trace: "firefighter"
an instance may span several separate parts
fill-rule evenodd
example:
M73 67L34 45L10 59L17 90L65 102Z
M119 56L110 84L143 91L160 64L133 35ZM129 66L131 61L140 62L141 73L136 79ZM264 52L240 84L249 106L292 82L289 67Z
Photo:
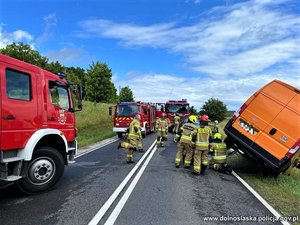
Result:
M195 135L193 139L194 142L195 140L194 160L194 164L193 173L197 175L200 174L204 175L208 164L208 160L209 144L211 142L212 138L212 134L211 130L208 126L208 122L209 120L207 116L206 115L202 115L199 120L200 121L200 125L194 133Z
M176 141L178 142L177 146L178 148L175 160L175 167L179 169L181 159L184 151L185 149L186 153L186 154L184 162L184 166L185 168L189 168L191 163L192 153L191 145L192 141L192 135L194 131L195 131L197 127L193 124L197 121L197 117L195 115L191 115L188 119L188 122L186 123L179 129L178 134L176 134Z
M119 143L118 148L118 149L122 147L127 149L128 150L127 155L127 163L134 163L133 158L133 151L136 150L139 143L139 139L140 141L142 138L140 127L140 120L141 118L139 114L136 114L133 120L130 124L129 129L129 133L124 141Z
M180 117L178 113L174 116L174 124L173 133L177 134L178 132L179 125L180 121Z
M163 147L163 142L167 140L168 124L168 122L166 118L166 114L164 113L163 112L161 118L159 118L156 122L157 139L157 147Z
M226 157L227 148L226 144L222 141L222 137L220 133L216 133L214 136L210 149L210 151L212 154L212 159L210 160L209 167L217 171L224 173L231 174L232 170L227 164L227 155Z

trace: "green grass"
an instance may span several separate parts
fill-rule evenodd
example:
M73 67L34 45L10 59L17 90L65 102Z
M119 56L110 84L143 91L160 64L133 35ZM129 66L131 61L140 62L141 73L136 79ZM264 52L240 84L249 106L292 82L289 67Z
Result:
M282 174L277 177L266 176L263 168L258 167L257 163L252 160L242 156L239 154L235 154L228 157L228 163L234 170L237 173L251 186L268 202L281 214L284 216L300 216L300 170L294 168L290 176ZM219 123L219 129L225 139L226 136L223 131L223 130L229 118ZM300 225L300 220L294 224Z
M76 113L76 124L78 131L78 135L77 139L79 147L82 147L113 136L116 134L112 131L113 123L112 116L109 116L109 106L112 106L112 104L100 103L95 103L84 101L83 104L83 110Z

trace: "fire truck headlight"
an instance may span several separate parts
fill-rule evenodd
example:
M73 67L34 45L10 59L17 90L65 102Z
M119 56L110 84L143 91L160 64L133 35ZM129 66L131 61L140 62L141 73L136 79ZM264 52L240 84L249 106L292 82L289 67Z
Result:
M116 126L119 126L119 123L116 123Z

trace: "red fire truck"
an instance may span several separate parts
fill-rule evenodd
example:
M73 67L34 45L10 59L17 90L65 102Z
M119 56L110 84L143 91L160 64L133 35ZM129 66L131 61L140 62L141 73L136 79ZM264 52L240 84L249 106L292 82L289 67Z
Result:
M171 130L173 129L174 123L174 116L177 114L179 114L181 121L188 117L190 114L190 108L189 104L186 99L183 99L179 101L174 100L170 100L165 103L165 112L167 117L170 121L171 122L171 126L168 128Z
M145 137L147 132L153 132L155 128L156 118L156 108L155 104L136 101L138 102L122 102L118 103L115 107L114 114L114 119L113 117L114 124L113 131L117 133L119 138L121 138L124 132L125 133L126 133L131 121L132 121L134 117L138 112L141 116L141 129L143 137ZM110 115L112 114L110 111Z
M73 160L77 150L76 136L77 132L75 125L75 111L81 110L81 89L77 86L73 85L66 80L65 74L54 74L35 66L19 60L0 54L0 84L1 88L0 92L1 98L0 104L1 108L0 115L0 183L15 182L20 189L25 193L32 194L45 191L50 189L58 182L64 171L64 165ZM77 103L75 107L75 98Z

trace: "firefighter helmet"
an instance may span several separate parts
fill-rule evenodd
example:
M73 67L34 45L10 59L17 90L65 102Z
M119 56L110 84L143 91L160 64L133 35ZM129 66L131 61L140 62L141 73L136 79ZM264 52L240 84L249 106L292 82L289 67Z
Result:
M222 135L220 133L216 133L215 132L214 139L222 139Z
M137 113L134 118L138 120L141 120L141 115L138 113Z
M190 121L193 123L195 123L197 121L197 117L194 115L190 115L188 119Z
M205 114L201 116L199 120L200 122L203 121L207 122L207 124L209 120L207 114L206 116Z

